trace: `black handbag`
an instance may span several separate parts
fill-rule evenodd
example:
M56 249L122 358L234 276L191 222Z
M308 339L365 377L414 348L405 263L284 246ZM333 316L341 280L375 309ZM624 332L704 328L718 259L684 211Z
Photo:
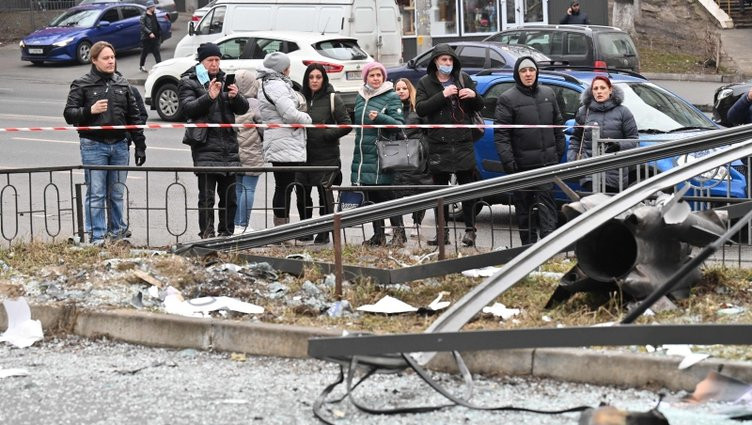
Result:
M192 147L201 145L206 143L207 139L208 132L208 128L204 127L189 127L185 129L184 137L182 143ZM192 124L193 122L189 120L187 123Z
M413 171L423 169L425 165L425 154L420 138L408 138L403 131L398 132L395 137L383 137L380 130L379 137L375 143L377 148L379 160L379 169L382 171Z

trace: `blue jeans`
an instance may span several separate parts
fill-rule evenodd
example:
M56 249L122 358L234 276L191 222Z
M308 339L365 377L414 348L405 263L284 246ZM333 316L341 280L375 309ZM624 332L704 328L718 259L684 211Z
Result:
M249 224L251 211L253 206L256 185L259 179L259 176L242 175L236 175L236 189L237 207L234 222L235 227L247 228Z
M85 218L85 229L89 236L91 242L103 240L108 232L116 236L124 234L128 227L124 220L124 196L127 171L91 170L85 169L85 181L87 188L84 208ZM80 142L82 165L129 165L129 151L126 139L112 144L103 143L81 137ZM106 210L107 214L109 220L106 220Z

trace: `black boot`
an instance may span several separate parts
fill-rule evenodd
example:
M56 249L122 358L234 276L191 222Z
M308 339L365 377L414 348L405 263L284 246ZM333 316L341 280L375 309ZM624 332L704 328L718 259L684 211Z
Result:
M328 244L330 241L329 232L324 232L326 233L320 233L315 236L314 240L314 244Z
M428 246L437 246L439 245L438 238L438 231L437 234L434 238L427 241ZM444 242L445 246L450 244L449 237L449 229L445 229L444 234Z
M384 229L384 225L383 221L377 221L373 223L374 235L370 239L363 242L363 245L368 246L386 246L386 239Z
M473 229L467 229L462 239L462 244L467 247L470 247L475 246L476 235L476 231Z
M400 248L404 246L407 240L406 233L404 227L395 227L393 230L394 234L388 245L392 247Z

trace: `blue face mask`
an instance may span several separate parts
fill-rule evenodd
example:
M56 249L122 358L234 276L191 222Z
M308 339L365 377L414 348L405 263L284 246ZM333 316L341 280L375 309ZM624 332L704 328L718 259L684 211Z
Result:
M200 84L204 85L210 81L209 73L206 69L203 64L199 63L199 64L195 66L195 67L197 78L200 83Z
M453 68L453 66L451 65L439 65L438 68L439 72L443 73L444 74L449 74L452 72Z

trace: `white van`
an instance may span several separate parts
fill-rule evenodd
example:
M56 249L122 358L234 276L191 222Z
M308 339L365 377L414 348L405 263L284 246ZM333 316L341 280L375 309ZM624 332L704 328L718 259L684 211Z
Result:
M181 57L194 54L201 43L215 41L219 38L236 32L247 31L288 30L339 34L356 38L360 47L377 60L388 66L401 63L402 49L402 33L401 16L395 0L308 0L304 2L297 0L217 0L213 7L202 18L177 45L174 57Z

